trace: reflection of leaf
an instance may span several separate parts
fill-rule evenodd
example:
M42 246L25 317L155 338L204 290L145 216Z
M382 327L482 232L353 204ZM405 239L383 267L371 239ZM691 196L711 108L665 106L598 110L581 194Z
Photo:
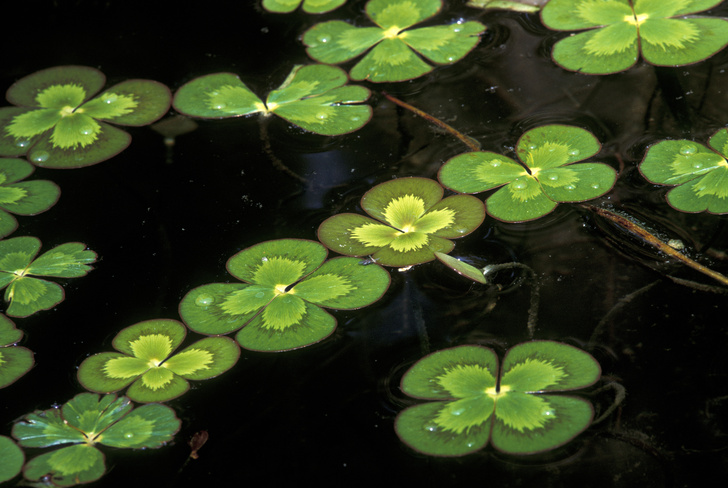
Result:
M15 346L23 336L22 331L18 330L13 322L0 313L0 389L8 386L27 373L33 367L34 363L33 353L26 348Z
M370 256L381 265L403 267L435 260L435 252L449 253L455 245L449 240L469 234L481 224L484 218L483 204L475 198L467 195L456 195L442 199L444 189L436 181L417 177L409 177L392 180L382 183L369 190L362 198L361 203L363 209L373 218L347 213L335 215L322 223L318 231L319 240L337 253L354 256Z
M607 74L626 70L635 64L640 54L651 64L662 66L677 66L694 63L706 59L722 49L728 44L728 22L724 19L701 17L683 17L714 7L722 0L675 0L667 2L659 2L620 0L550 0L541 11L542 21L546 27L556 30L587 30L582 33L562 39L554 45L553 58L558 64L567 69L592 74Z
M162 84L149 80L129 80L118 84L92 98L105 84L105 76L94 68L79 66L61 66L38 71L19 80L11 86L7 93L7 100L17 107L0 108L0 155L12 156L27 155L29 160L39 166L58 168L68 168L92 165L114 156L127 147L131 139L129 135L105 122L121 125L137 126L151 124L169 110L171 96L169 90Z
M81 243L64 243L44 253L38 258L34 259L40 249L41 243L36 237L17 237L11 239L0 241L0 289L7 287L4 299L10 303L6 314L16 317L26 317L38 311L52 308L64 299L64 292L60 285L52 282L32 277L33 276L47 276L67 278L85 276L92 268L88 265L96 261L96 254Z
M100 478L105 472L104 456L94 445L101 444L119 448L158 448L171 440L180 427L180 422L172 409L163 405L152 404L133 409L128 398L111 395L100 396L92 393L81 393L64 404L61 408L35 412L27 415L13 426L12 434L23 447L47 447L65 444L73 444L33 458L26 466L24 472L26 478L31 481L37 481L49 475L55 486L70 486L81 483L87 483Z
M577 397L542 394L583 388L596 382L600 375L600 366L589 354L573 347L550 341L533 341L515 346L507 352L500 372L495 352L482 346L461 346L439 351L422 358L404 374L401 389L411 397L434 401L410 407L400 413L395 422L395 429L400 438L412 448L427 454L442 456L460 456L482 449L490 440L496 449L512 454L529 454L552 449L564 444L586 429L591 422L593 411L590 403Z
M508 157L491 152L483 151L464 153L448 160L441 169L438 177L444 186L462 193L477 193L502 187L486 200L486 207L489 214L498 219L510 222L518 222L536 219L552 211L559 202L579 202L599 197L611 189L616 179L616 172L610 167L601 163L576 163L599 153L600 144L590 132L576 127L560 125L547 125L527 131L518 141L516 151L520 164Z
M26 161L19 159L0 158L0 238L7 236L17 228L17 222L11 214L24 215L34 215L46 211L55 204L59 197L61 191L56 184L50 181L44 180L20 181L32 174L34 167Z
M307 13L316 14L326 13L335 9L344 4L346 0L263 0L262 4L265 9L271 12L278 13L288 13L293 12L303 2L303 11Z
M451 25L408 29L413 25L428 19L438 13L442 6L441 0L370 0L365 7L368 16L377 27L356 27L342 21L330 21L317 24L304 34L303 41L310 56L320 62L334 64L342 63L358 56L372 48L351 70L350 75L353 80L367 79L374 82L385 82L402 81L419 77L431 71L433 67L424 61L415 52L429 61L438 64L451 64L465 57L479 41L479 36L486 28L480 23L475 21L455 23Z
M213 337L200 340L180 352L171 354L183 341L186 334L185 326L174 320L159 319L141 322L119 331L113 342L114 348L121 353L99 353L84 360L78 370L78 379L83 386L91 391L105 393L116 392L131 384L126 396L137 402L164 402L180 396L190 388L187 380L203 380L218 376L232 367L239 359L239 349L233 340L225 337Z
M728 213L728 163L725 159L728 155L728 129L721 129L709 139L709 147L687 140L670 140L660 142L650 147L640 165L640 171L652 183L676 186L667 193L667 201L672 207L685 212L704 212L719 214Z
M244 283L214 283L195 288L184 297L180 305L180 315L191 329L204 334L226 334L242 328L235 338L246 349L265 351L281 351L303 347L320 341L329 336L336 328L336 319L322 308L345 309L358 309L377 301L389 287L390 275L378 265L362 265L356 258L335 258L325 262L328 250L318 242L293 239L282 239L261 243L239 252L228 261L227 270Z
M235 75L228 73L217 73L194 79L181 87L175 95L173 104L176 110L187 115L208 118L224 118L259 113L266 115L272 113L308 131L324 135L338 135L358 130L370 120L372 112L368 105L361 105L370 95L369 90L363 87L347 85L346 73L339 68L325 65L295 66L281 86L269 94L265 103L260 99Z

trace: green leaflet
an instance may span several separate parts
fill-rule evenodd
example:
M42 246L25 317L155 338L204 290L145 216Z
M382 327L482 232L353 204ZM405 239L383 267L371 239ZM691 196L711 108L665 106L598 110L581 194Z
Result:
M353 80L368 80L374 82L390 82L403 81L419 77L432 71L433 67L419 56L437 64L451 64L465 57L479 42L479 35L486 29L481 23L474 21L457 23L452 25L409 29L413 25L428 19L440 12L442 5L441 0L370 0L366 6L367 16L379 27L355 27L341 21L329 21L315 25L304 34L303 39L310 57L320 62L337 64L350 60L371 49L362 60L351 69L350 75Z
M34 170L34 166L23 160L12 158L0 158L0 238L6 237L17 228L17 220L10 214L23 215L35 215L46 211L56 203L60 195L60 189L55 183L45 180L21 181L31 175Z
M46 276L67 278L85 276L92 268L88 265L96 261L97 255L92 251L86 249L83 243L66 243L55 247L34 260L40 249L41 243L36 237L18 237L0 241L0 289L7 286L4 299L10 303L6 311L7 315L17 317L26 317L38 311L52 308L64 299L63 289L58 284L37 278L31 276Z
M303 2L303 11L307 13L316 14L326 13L335 9L344 4L347 0L263 0L262 4L265 9L271 12L278 13L289 13L295 11Z
M491 349L479 346L460 346L435 352L423 358L410 368L403 377L401 388L409 396L432 401L407 408L396 417L395 429L401 440L417 451L436 456L460 456L482 449L490 440L496 449L511 454L530 454L556 448L564 444L586 429L591 422L593 411L590 403L578 397L540 394L584 388L596 382L600 375L600 366L589 354L567 345L550 341L532 341L515 346L507 352L500 373L496 354Z
M371 255L376 262L385 266L403 267L435 260L435 252L448 253L455 245L449 240L467 235L478 227L484 219L484 210L481 202L471 196L457 195L442 199L443 189L436 181L425 178L409 177L389 181L380 184L371 189L362 197L361 206L372 218L354 214L337 214L320 224L318 235L320 241L330 249L342 254L354 256Z
M192 116L210 118L232 117L258 113L266 115L272 113L308 131L324 135L339 135L358 130L370 120L372 114L371 107L360 104L368 99L370 91L363 87L347 85L346 73L339 68L325 65L309 65L305 66L294 66L288 77L280 87L270 93L265 103L260 99L235 75L228 73L217 73L194 79L181 87L174 96L173 106L181 113Z
M9 438L5 436L0 436L0 457L3 461L0 465L0 483L10 480L19 474L25 461L25 457L23 451Z
M171 94L165 85L149 80L131 80L117 84L92 99L105 83L105 76L97 69L80 66L61 66L36 72L21 79L11 86L7 93L7 100L17 107L0 108L0 155L11 156L27 155L28 160L39 166L58 168L70 168L87 166L109 159L127 147L130 141L130 135L104 122L110 121L115 124L137 126L151 124L167 112L170 106Z
M542 21L546 27L556 30L590 30L563 39L555 44L552 54L555 62L566 69L591 74L605 74L614 73L628 69L635 64L640 54L649 63L660 66L678 66L695 63L714 55L728 44L728 23L725 19L683 16L703 11L716 5L721 1L711 0L668 0L664 1L594 0L550 0L541 11Z
M16 345L23 337L22 331L18 330L13 322L0 313L0 388L7 387L24 375L34 366L34 359L33 352L24 347L20 347Z
M141 322L128 327L119 332L113 341L113 346L120 353L99 353L84 360L78 370L78 381L86 388L95 392L108 393L118 391L130 385L127 396L137 402L164 402L184 394L189 388L188 380L203 380L218 376L232 367L239 359L239 349L233 340L225 337L203 338L180 352L173 354L185 338L186 330L182 324L173 320L159 319Z
M23 447L47 447L65 444L74 444L38 456L30 460L24 470L25 478L31 481L37 481L50 474L54 485L67 486L94 481L105 473L104 455L94 446L102 444L118 448L158 448L170 441L179 429L180 423L173 410L163 405L153 404L133 409L128 398L111 395L100 396L92 393L81 393L64 404L60 410L55 408L29 414L13 425L12 434Z
M515 150L521 164L508 157L487 151L464 153L448 160L440 169L438 177L444 187L463 193L477 193L501 187L486 200L486 211L494 218L508 222L520 222L536 219L554 210L559 202L579 202L599 197L610 190L616 180L616 171L603 163L577 163L598 153L601 145L590 132L576 127L560 125L548 125L529 130L520 137Z
M686 212L706 212L716 214L728 214L728 165L726 161L728 130L722 128L709 139L710 148L690 140L676 140L662 141L649 147L639 167L641 172L646 179L653 183L676 186L667 193L667 200L670 205L678 210Z
M180 305L180 315L192 330L205 334L226 334L242 328L235 337L243 348L261 351L283 351L302 347L321 341L332 333L336 326L336 319L321 308L354 309L366 306L378 300L389 287L390 275L378 265L363 266L356 258L336 258L326 261L327 249L318 242L294 239L282 239L260 243L241 251L229 259L227 266L228 272L245 283L213 283L193 289L184 297Z

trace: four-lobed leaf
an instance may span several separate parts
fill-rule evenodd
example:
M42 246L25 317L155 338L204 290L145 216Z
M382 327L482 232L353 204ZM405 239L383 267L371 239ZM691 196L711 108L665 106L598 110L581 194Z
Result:
M477 193L501 187L486 200L486 208L489 215L506 222L522 222L542 217L555 209L559 202L580 202L596 198L611 190L616 180L616 170L603 163L576 163L597 154L602 146L590 132L577 127L562 125L548 125L532 129L523 134L517 143L516 152L521 164L508 157L493 152L479 151L461 154L447 161L440 169L438 177L444 186L460 193Z
M337 20L325 22L315 25L304 34L303 39L310 57L322 63L337 64L352 60L365 52L370 51L350 70L350 77L354 80L368 80L374 82L397 82L419 77L432 71L433 67L421 58L436 64L452 64L466 56L479 42L479 36L486 28L478 21L459 22L449 25L409 29L414 25L429 19L438 13L442 6L441 0L370 0L365 7L367 15L377 27L356 27L346 22Z
M261 243L240 251L227 261L228 272L244 283L216 283L204 285L191 290L180 303L180 315L190 329L203 334L227 334L242 328L236 335L237 340L244 349L272 352L295 349L318 342L332 334L338 322L323 308L353 310L369 305L381 298L389 286L390 277L387 271L375 264L363 265L359 259L342 257L326 260L328 252L324 246L315 241L292 239L281 239Z
M88 265L96 261L97 255L82 243L74 242L59 245L36 258L42 244L36 237L17 237L0 241L0 289L7 287L4 300L10 303L6 311L7 315L15 317L26 317L36 312L52 308L64 299L64 292L61 286L53 282L33 277L38 276L65 278L85 276L92 268Z
M434 456L462 456L482 449L489 441L497 450L511 454L530 454L550 450L565 444L590 426L593 416L593 406L584 399L554 393L584 388L595 383L601 375L600 366L590 354L571 346L551 341L532 341L514 346L506 354L499 372L497 354L490 348L472 345L460 346L435 352L419 360L402 377L401 390L411 397L433 401L412 406L399 413L395 421L395 429L401 440L415 450Z
M7 100L16 107L0 108L0 156L17 156L26 155L31 162L39 166L54 168L75 168L95 164L115 156L129 145L131 137L128 133L113 126L109 122L124 126L140 126L153 123L168 111L172 95L167 87L155 81L134 79L125 81L111 87L93 98L105 84L105 76L97 69L81 66L60 66L38 71L15 82L7 91Z
M271 12L278 13L289 13L295 11L303 2L303 11L312 14L322 14L333 10L344 4L347 0L263 0L262 4L263 8Z
M49 477L54 486L67 486L94 481L100 478L105 472L104 454L94 446L100 444L117 448L132 448L136 449L159 448L171 440L180 428L180 422L171 408L158 404L149 404L134 409L128 398L109 395L100 396L92 393L80 393L60 407L29 414L13 425L12 434L22 447L42 448L67 444L73 444L32 458L24 467L24 478L34 482Z
M23 215L36 215L49 209L56 203L60 195L60 189L55 183L45 180L21 181L31 175L35 169L33 165L24 160L13 158L0 158L0 238L5 237L13 232L17 227L17 220L10 214Z
M194 79L182 86L174 96L173 106L178 112L191 116L209 118L224 118L260 113L264 115L274 114L308 131L323 135L340 135L360 129L372 118L371 106L360 104L369 98L371 92L363 87L346 84L348 80L345 72L336 66L318 65L295 66L283 84L268 95L265 103L252 92L236 75L229 73L216 73Z
M136 402L164 402L184 394L189 388L188 380L202 380L215 377L230 369L239 360L240 350L235 341L225 337L208 337L198 341L178 353L173 353L183 341L186 335L186 328L178 321L166 319L155 319L141 322L128 327L119 332L112 343L118 353L109 352L96 354L84 360L78 369L78 380L88 390L101 393L116 392L131 385L125 394Z
M23 332L17 329L14 323L2 314L0 314L0 388L3 388L13 383L32 369L34 362L33 352L24 347L15 346L23 338Z
M728 44L728 19L685 16L709 9L719 4L721 0L551 0L541 9L541 20L546 27L556 30L586 30L581 33L563 39L555 44L552 55L555 61L565 69L590 74L611 74L628 69L636 63L640 55L649 63L660 66L679 66L699 62L715 54Z
M436 181L418 177L405 177L381 183L365 193L361 200L361 206L372 218L358 214L348 213L334 215L323 222L318 229L319 240L330 249L341 254L353 256L371 256L374 261L385 266L404 267L435 260L435 252L449 253L455 246L450 239L462 237L472 232L483 222L485 215L483 204L476 198L469 195L456 195L443 198L444 189Z
M721 129L708 140L708 147L690 140L666 140L650 146L639 166L644 177L652 183L676 186L667 193L667 202L678 210L686 212L706 212L714 214L724 214L728 213L728 151L728 129Z

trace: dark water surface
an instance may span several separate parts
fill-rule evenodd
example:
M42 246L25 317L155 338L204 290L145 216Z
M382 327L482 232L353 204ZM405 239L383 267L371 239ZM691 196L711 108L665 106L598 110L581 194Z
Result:
M541 297L535 338L559 340L585 348L601 362L605 380L587 392L600 414L615 399L614 390L598 388L613 381L625 387L627 398L612 415L560 450L532 457L507 457L489 448L461 459L436 459L416 454L400 443L393 430L394 415L411 402L397 387L405 368L427 352L462 343L483 343L501 352L528 338L526 323L531 289L518 271L498 273L492 286L471 285L435 262L402 273L392 270L392 288L381 301L363 310L335 313L340 325L333 337L317 345L284 354L243 353L239 364L217 379L194 383L192 391L169 403L183 421L175 443L158 450L124 451L105 448L109 472L96 486L233 486L312 482L322 485L557 487L694 487L728 475L728 297L675 284L667 275L714 285L709 279L663 257L577 206L561 205L552 215L528 224L503 224L488 218L478 231L458 241L453 254L481 265L516 261L530 266L539 278ZM624 209L692 247L701 261L728 274L726 218L678 213L664 204L664 192L643 181L636 169L646 146L666 137L703 141L728 122L728 53L690 67L660 70L642 64L622 74L592 78L563 71L547 57L558 35L543 29L535 16L500 12L483 14L452 0L435 22L477 18L490 27L479 46L462 62L415 81L372 87L373 122L356 133L332 139L304 133L274 119L268 127L274 155L310 183L305 186L275 168L262 146L257 118L199 122L198 130L178 138L169 163L162 137L148 128L131 129L133 145L114 159L76 171L38 169L33 177L55 180L63 191L58 205L38 217L22 217L14 236L35 235L47 249L67 241L82 241L101 256L92 274L65 282L67 299L55 309L14 321L27 334L23 344L36 352L37 367L0 394L1 435L9 435L13 420L34 410L61 404L83 390L74 378L77 366L90 354L111 350L111 339L122 328L148 318L178 318L177 305L186 292L200 284L231 280L223 265L234 252L267 239L314 238L319 223L336 212L359 211L358 200L373 185L396 176L435 177L439 165L466 148L413 115L392 105L378 93L382 88L480 140L484 149L509 153L522 131L547 123L577 124L594 132L605 146L597 159L622 171L615 189L597 202ZM261 97L281 83L293 65L307 60L297 36L321 18L343 18L364 24L361 1L323 17L263 14L256 2L136 2L60 1L28 3L28 19L4 19L0 88L39 69L70 63L99 67L112 84L130 78L155 79L175 89L196 76L221 71L236 72ZM189 451L186 441L199 430L209 431L209 441L181 472Z

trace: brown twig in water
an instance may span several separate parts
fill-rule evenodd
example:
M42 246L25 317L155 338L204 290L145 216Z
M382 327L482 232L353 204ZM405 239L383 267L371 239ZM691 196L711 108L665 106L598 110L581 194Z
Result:
M624 229L640 237L646 242L672 258L676 259L688 266L716 280L722 284L728 286L728 277L720 273L710 269L691 259L662 241L648 231L629 219L611 211L602 208L584 205L584 207L613 222Z
M457 138L473 151L480 151L481 147L479 143L472 138L463 134L444 122L425 112L413 106L394 97L386 92L382 91L382 95L392 102L410 111L443 129L450 134Z

